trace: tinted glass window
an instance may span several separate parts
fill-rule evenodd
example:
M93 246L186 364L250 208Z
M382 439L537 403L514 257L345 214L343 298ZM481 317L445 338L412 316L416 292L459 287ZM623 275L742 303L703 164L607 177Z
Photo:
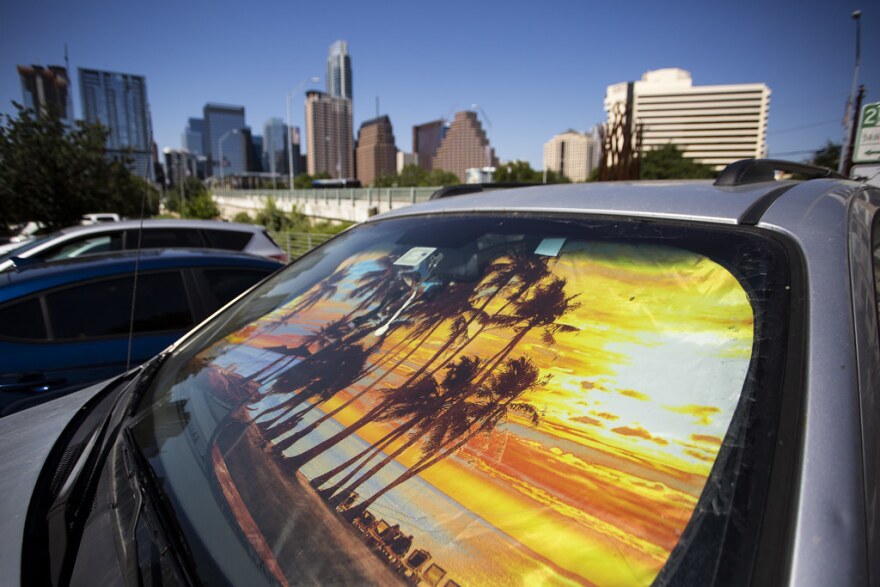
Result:
M199 230L195 229L144 229L140 247L143 248L184 248L193 247L200 248L204 246ZM131 230L127 232L126 248L131 249L137 248L139 235L137 230Z
M133 278L129 277L101 281L65 289L46 296L54 338L59 339L72 339L129 334ZM134 327L136 333L165 331L185 329L192 325L193 321L181 275L177 272L140 275L138 282Z
M780 244L751 232L635 222L504 216L466 217L393 219L356 228L268 281L181 346L160 371L144 402L135 432L185 526L190 544L208 543L224 554L223 561L200 561L229 573L268 569L276 583L481 585L522 584L651 584L678 547L700 546L685 568L692 574L702 564L711 574L723 540L762 518L760 496L741 506L731 498L764 470L773 450L790 284L787 258ZM233 531L226 540L215 528L227 524ZM222 491L192 491L194 482ZM174 414L163 410L169 402L180 402Z
M122 249L122 231L111 234L106 234L83 237L65 243L38 255L41 259L52 260L70 258L91 254L103 253Z
M210 290L215 299L215 305L206 309L208 312L212 312L270 273L269 271L246 270L234 268L212 269L203 271Z
M13 304L0 309L0 336L13 338L38 340L47 338L44 319L39 299L32 299L22 302Z
M230 230L205 230L204 233L210 248L241 251L243 250L251 239L252 233Z

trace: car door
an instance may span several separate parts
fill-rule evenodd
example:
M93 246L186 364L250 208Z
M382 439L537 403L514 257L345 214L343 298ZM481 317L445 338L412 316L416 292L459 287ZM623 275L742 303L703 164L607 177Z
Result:
M180 270L141 274L138 279L132 322L133 276L120 276L54 289L0 309L0 388L0 406L33 393L45 393L83 385L108 378L144 361L159 352L193 326L197 314ZM130 322L133 331L130 354L128 340Z

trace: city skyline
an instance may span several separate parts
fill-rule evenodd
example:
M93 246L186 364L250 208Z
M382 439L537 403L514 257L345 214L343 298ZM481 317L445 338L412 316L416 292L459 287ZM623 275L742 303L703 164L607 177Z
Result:
M543 7L541 19L532 11L506 11L498 3L481 6L452 2L442 15L467 11L453 40L444 26L430 33L436 10L393 3L383 8L344 3L333 8L265 3L262 9L245 11L230 2L205 12L194 6L181 7L180 19L162 19L162 10L145 11L100 0L86 12L79 6L39 0L33 3L0 7L0 113L13 113L12 101L22 101L17 64L55 65L64 63L64 43L68 43L71 72L80 67L134 73L148 78L150 107L157 146L179 148L181 133L190 117L198 115L206 101L244 105L248 124L257 131L265 120L284 115L286 94L301 81L318 74L322 79L302 90L325 88L327 47L343 38L356 58L359 91L353 106L353 127L384 113L403 135L414 126L480 105L480 120L500 160L524 159L541 169L543 144L568 128L585 132L604 119L603 98L608 85L639 79L645 71L667 67L687 69L699 85L766 83L773 92L768 129L768 155L803 159L827 141L841 142L844 132L841 123L852 83L856 29L849 14L860 7L865 32L880 16L853 1L842 4L771 2L729 11L689 1L661 8L645 2L628 13L624 24L611 6L584 6L563 2ZM880 52L876 38L867 34L862 37L861 81L866 87L866 103L880 98ZM224 30L262 39L259 43L218 43ZM304 126L303 94L294 101L292 125ZM110 25L127 19L139 23L132 28ZM397 147L408 152L413 146L405 139ZM237 17L235 30L227 26L230 14ZM339 24L338 15L344 11L348 24ZM73 112L82 113L82 104L76 99ZM629 42L619 41L624 26Z

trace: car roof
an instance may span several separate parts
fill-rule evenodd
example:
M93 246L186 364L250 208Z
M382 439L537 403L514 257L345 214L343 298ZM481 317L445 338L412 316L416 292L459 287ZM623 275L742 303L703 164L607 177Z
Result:
M268 258L237 252L208 249L146 249L141 251L122 251L85 257L37 263L20 267L15 270L0 273L0 303L51 287L85 281L90 279L132 273L136 264L141 272L163 269L186 267L232 266L244 268L259 268L271 270L279 269L284 265Z
M428 202L394 210L372 217L369 222L395 217L434 213L487 212L542 212L607 214L617 216L693 220L725 224L742 224L756 208L764 209L777 197L789 190L799 190L809 183L812 189L822 185L821 193L828 191L841 184L839 180L820 179L807 182L790 180L763 182L730 187L718 187L707 181L643 181L544 185L495 190L434 200Z
M141 227L148 228L180 228L199 229L232 230L256 233L264 230L264 226L242 223L228 222L209 220L169 219L146 219L142 220L130 220L115 222L110 222L88 225L76 225L64 228L57 231L63 234L113 231L117 230L136 229Z

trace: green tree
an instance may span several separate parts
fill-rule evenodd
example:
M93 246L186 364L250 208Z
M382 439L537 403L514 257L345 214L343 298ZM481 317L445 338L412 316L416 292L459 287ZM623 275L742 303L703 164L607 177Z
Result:
M514 160L500 165L496 170L493 177L493 181L499 183L544 183L545 179L543 171L534 170L527 161L519 160ZM571 183L570 179L552 170L547 170L546 175L546 183Z
M691 159L684 157L683 152L675 145L670 143L645 152L641 157L640 179L713 179L717 174L711 167L698 163Z
M826 145L815 152L809 163L815 165L834 170L838 169L841 153L841 145L838 143L833 143L829 140Z
M395 174L382 174L374 179L372 186L375 187L397 187L398 185L399 177Z
M0 230L9 230L13 225L36 220L51 229L77 224L83 214L98 212L114 212L124 216L138 217L143 209L146 215L157 212L158 193L142 179L131 174L123 162L110 161L105 157L106 131L103 127L78 121L75 126L67 127L55 110L37 114L14 103L17 114L5 115L0 126Z
M428 174L427 181L419 185L426 186L442 186L457 185L461 183L461 180L454 173L439 169L434 169Z
M247 211L241 211L237 213L233 218L233 222L244 223L254 223L254 220Z
M408 164L403 167L398 177L397 185L401 187L414 187L427 185L428 177L428 172L419 166L414 164Z

